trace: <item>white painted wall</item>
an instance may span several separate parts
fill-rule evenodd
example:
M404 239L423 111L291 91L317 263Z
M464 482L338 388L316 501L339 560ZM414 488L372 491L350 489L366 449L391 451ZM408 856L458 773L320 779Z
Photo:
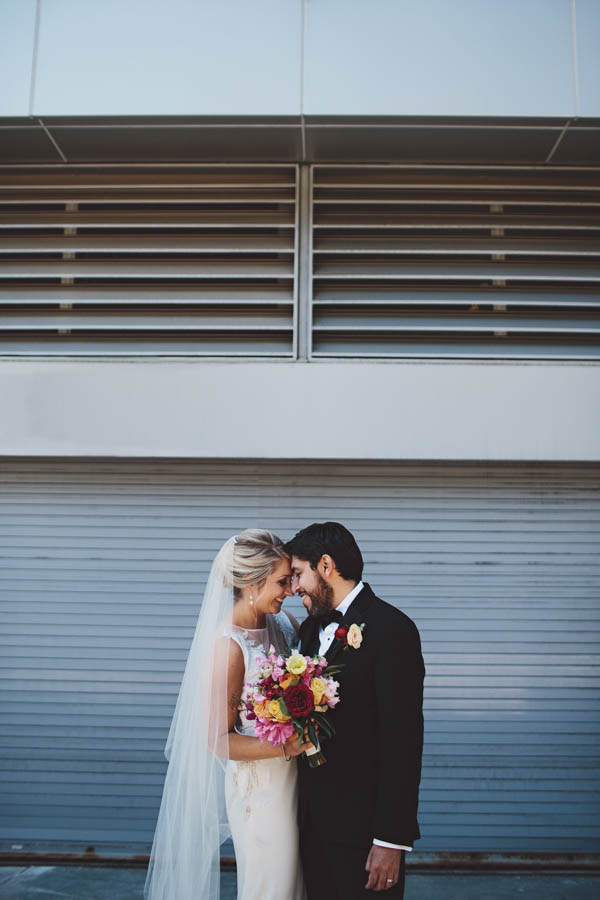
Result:
M436 0L371 0L367 3L344 0L314 0L309 4L305 67L306 75L305 98L307 112L319 114L337 113L351 115L571 116L575 114L574 70L570 34L569 0L462 0L458 2Z
M301 5L293 0L168 0L42 0L37 74L34 107L37 115L164 115L299 114L300 87Z
M600 115L600 0L574 0L573 6L575 22L576 46L575 54L577 63L576 68L578 76L578 100L579 116L592 117Z
M595 0L331 0L168 0L39 0L39 38L33 63L36 0L0 0L0 115L275 115L320 114L333 115L600 116L600 2ZM29 103L31 80L35 69L33 103Z
M600 461L600 366L594 364L486 363L346 363L163 361L58 361L0 360L0 455L43 456L332 459Z
M23 116L28 114L30 109L30 95L34 50L36 0L0 0L0 116Z

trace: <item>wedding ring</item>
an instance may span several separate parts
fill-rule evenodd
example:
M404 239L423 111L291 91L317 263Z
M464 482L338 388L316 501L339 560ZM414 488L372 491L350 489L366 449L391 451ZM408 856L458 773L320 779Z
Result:
M385 880L389 883L393 883L393 878L388 878Z

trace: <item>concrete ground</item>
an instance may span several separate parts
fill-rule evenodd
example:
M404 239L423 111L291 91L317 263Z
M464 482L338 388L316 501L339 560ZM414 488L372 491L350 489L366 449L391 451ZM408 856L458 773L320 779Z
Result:
M406 883L405 900L504 900L508 898L519 898L523 900L597 900L600 896L600 874L522 874L495 873L477 874L455 873L425 874L409 872ZM0 867L0 899L5 900L141 900L145 875L144 869L42 866L24 867ZM221 900L236 900L236 877L234 872L223 872L221 880Z

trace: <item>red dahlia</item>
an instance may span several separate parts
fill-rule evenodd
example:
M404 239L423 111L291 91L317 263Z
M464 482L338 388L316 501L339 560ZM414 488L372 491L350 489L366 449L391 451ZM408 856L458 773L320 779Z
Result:
M293 717L301 717L310 714L314 708L314 697L312 691L302 681L296 685L291 686L284 692L283 697L289 713Z

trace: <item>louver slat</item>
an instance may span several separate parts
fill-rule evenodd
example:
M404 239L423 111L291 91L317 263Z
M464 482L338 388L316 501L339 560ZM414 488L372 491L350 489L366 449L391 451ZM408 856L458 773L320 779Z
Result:
M430 168L322 165L313 167L312 220L312 357L368 357L557 358L596 359L600 357L600 169Z
M294 356L296 307L297 169L293 166L195 166L174 168L126 166L107 169L70 166L63 169L5 169L0 176L0 353L8 354L79 355L143 355Z

